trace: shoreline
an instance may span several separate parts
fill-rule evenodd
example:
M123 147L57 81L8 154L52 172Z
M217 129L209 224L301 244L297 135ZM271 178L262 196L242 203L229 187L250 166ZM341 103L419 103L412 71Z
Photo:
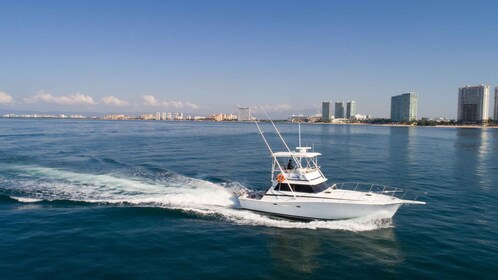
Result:
M298 123L310 125L329 125L352 126L369 126L392 127L417 127L440 128L455 128L478 129L497 129L498 125L445 125L423 126L404 124L381 124L359 123L341 123L303 122L294 122L274 120L275 123L281 123L294 124ZM137 119L115 120L109 119L87 118L45 118L41 117L37 118L9 117L0 117L0 119L12 119L35 120L66 120L89 121L142 121L165 122L191 122L200 123L204 122L215 123L249 123L253 121L225 121L203 120L149 120ZM265 120L258 120L261 122L268 122Z
M402 124L380 124L358 123L304 123L307 124L328 125L341 125L362 126L372 126L393 127L417 127L438 128L459 128L480 129L488 129L486 128L494 129L498 128L498 125L496 126L471 125L445 125L423 126L414 125Z

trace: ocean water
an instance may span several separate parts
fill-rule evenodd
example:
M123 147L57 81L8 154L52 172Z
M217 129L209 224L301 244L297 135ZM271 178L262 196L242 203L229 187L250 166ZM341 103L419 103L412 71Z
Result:
M322 125L302 125L302 142L323 153L319 163L330 182L358 181L379 183L403 188L408 194L428 203L424 205L403 206L391 221L383 222L366 219L303 222L274 218L239 209L235 193L245 190L262 190L269 185L270 157L253 123L237 123L0 119L0 278L7 279L324 279L338 278L463 279L495 279L498 269L498 129L475 129ZM278 124L290 147L297 146L297 125ZM263 128L271 143L277 150L281 147L270 126L264 123Z

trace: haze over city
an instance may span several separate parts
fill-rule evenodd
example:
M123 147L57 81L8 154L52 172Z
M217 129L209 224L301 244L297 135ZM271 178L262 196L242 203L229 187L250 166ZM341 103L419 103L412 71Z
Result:
M31 111L55 111L92 113L178 111L199 114L222 112L236 112L239 106L252 107L260 104L274 117L302 114L321 113L321 101L356 100L358 113L389 118L391 96L416 91L419 97L418 117L456 117L458 88L467 85L488 84L492 87L498 86L498 56L496 51L498 20L495 14L498 3L491 1L456 2L452 1L384 1L376 2L354 1L314 1L311 5L305 1L184 1L178 2L156 1L87 1L78 3L65 1L12 1L0 3L0 50L2 61L0 72L0 112Z

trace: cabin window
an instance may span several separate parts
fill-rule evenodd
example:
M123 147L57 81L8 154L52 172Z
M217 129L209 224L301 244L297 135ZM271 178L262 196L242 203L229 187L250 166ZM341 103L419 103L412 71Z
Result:
M323 182L322 184L310 186L311 185L291 184L290 185L294 192L311 193L318 193L328 188ZM285 183L279 183L275 188L276 190L283 191L291 191L289 187L289 184Z
M329 188L330 187L325 184L326 183L322 183L317 185L312 186L312 189L313 187L315 193L318 193L323 191Z
M284 183L279 183L276 188L277 190L282 191L291 191L288 184Z
M295 192L311 193L315 193L314 192L313 188L309 185L301 185L295 184L297 185L291 185L293 188Z

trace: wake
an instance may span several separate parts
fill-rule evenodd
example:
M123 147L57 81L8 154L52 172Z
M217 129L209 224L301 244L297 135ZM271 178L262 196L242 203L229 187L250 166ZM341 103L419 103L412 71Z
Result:
M384 228L392 227L392 223L375 217L336 221L320 221L302 222L276 218L241 209L237 197L249 189L236 182L219 183L217 184L207 181L169 173L160 175L152 179L141 176L131 176L108 174L103 175L79 173L58 169L34 166L10 166L6 169L2 168L15 176L7 178L0 174L0 185L11 198L23 203L34 203L42 201L67 200L80 202L137 206L146 206L173 209L193 213L201 217L215 217L238 225L274 227L281 228L316 229L342 230L349 231L369 231Z

